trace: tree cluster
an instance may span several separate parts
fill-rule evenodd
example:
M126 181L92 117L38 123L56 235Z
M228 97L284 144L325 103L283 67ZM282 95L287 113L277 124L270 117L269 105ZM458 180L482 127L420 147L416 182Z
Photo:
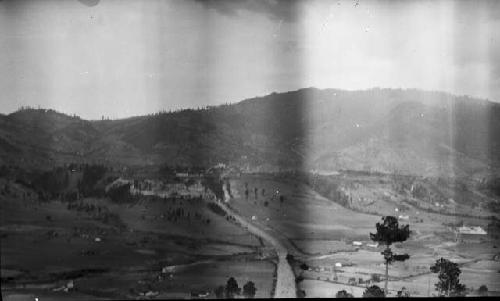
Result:
M242 294L245 298L254 298L257 290L254 283L252 281L248 281L243 287L243 292L234 277L230 277L225 286L220 286L215 289L215 294L218 299L222 299L224 298L229 299L233 299Z

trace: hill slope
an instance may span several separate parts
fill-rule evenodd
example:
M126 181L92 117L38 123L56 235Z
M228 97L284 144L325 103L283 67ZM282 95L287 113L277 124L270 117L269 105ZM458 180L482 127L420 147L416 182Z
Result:
M453 96L445 93L408 90L374 89L363 91L322 90L311 88L244 100L237 104L212 107L201 110L188 110L110 121L88 121L47 110L24 110L8 115L0 115L0 164L12 163L33 166L40 166L74 161L101 162L130 165L145 165L162 163L207 166L220 162L236 164L255 170L298 169L315 169L327 171L342 169L368 170L386 172L399 172L423 175L467 175L488 173L500 164L500 105L482 100Z

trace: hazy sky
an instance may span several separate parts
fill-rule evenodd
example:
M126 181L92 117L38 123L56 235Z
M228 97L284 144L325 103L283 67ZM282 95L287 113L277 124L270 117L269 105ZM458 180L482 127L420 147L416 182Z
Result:
M252 1L138 1L116 0L12 1L2 0L0 7L0 113L10 113L22 105L36 105L95 119L104 115L116 118L184 107L194 107L232 102L277 91L284 91L313 86L320 88L365 89L373 87L412 88L447 91L500 101L500 1L282 1L274 0Z

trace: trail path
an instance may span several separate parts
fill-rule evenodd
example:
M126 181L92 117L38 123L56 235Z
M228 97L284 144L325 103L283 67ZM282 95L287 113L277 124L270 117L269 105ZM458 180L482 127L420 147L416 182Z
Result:
M273 246L278 256L277 279L274 298L296 298L296 293L295 276L286 258L288 254L288 250L285 243L281 241L278 235L268 228L264 229L263 225L258 225L251 222L232 209L227 204L229 201L229 194L225 185L223 185L225 202L219 202L219 204L229 215L233 216L238 223L250 232L266 241Z

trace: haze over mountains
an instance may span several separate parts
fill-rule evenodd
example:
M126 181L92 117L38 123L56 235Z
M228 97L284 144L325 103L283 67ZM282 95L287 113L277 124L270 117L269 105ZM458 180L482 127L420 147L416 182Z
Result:
M33 167L42 167L71 162L101 162L120 165L154 165L158 164L210 166L220 162L234 164L251 171L265 171L297 169L327 172L343 169L401 173L421 175L472 176L484 177L500 166L500 104L462 96L415 90L372 89L363 91L323 90L309 88L285 93L277 93L242 101L236 104L136 117L119 120L88 121L51 111L30 109L0 116L0 164L17 164Z

